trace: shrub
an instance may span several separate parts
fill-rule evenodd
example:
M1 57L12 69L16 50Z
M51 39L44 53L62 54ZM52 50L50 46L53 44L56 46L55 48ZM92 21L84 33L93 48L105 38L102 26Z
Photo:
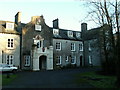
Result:
M111 60L110 58L108 62L105 62L107 61L102 62L102 71L107 74L113 74L113 76L116 72L116 68L115 61L114 59Z

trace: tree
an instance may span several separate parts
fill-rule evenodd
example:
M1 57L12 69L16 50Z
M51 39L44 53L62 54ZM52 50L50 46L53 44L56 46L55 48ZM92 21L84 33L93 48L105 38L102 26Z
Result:
M86 16L91 16L91 20L95 22L98 26L104 26L106 23L109 27L108 31L109 33L110 34L106 35L106 31L104 30L107 30L103 27L101 30L102 30L101 37L102 35L102 43L101 45L103 49L106 63L108 64L109 60L109 53L112 52L113 57L112 57L116 62L117 81L117 86L120 86L120 59L119 61L120 53L120 39L119 24L119 20L118 5L118 1L116 0L115 1L105 0L97 1L99 0L95 1L97 0L91 0L93 1L88 2L90 1L87 1L87 6L90 6L90 8L88 12L89 15ZM117 34L116 45L115 43L114 36L113 31L114 33L114 29L116 29ZM107 51L107 46L109 42L110 49L108 50Z

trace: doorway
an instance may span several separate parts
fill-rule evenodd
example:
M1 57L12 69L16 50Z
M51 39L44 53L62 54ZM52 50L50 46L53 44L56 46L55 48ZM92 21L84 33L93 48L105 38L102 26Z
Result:
M82 66L82 56L80 56L80 66Z
M39 59L39 69L42 70L46 70L46 63L47 57L43 55L44 56L40 56Z

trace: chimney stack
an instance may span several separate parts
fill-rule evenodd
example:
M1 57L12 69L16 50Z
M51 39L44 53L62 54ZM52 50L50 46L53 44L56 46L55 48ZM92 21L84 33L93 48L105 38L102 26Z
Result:
M15 24L20 25L21 23L21 12L18 12L15 16Z
M58 18L54 20L53 21L53 28L58 29L59 27L59 19Z
M86 32L87 30L87 23L82 23L81 26L81 32Z
M86 31L87 31L87 23L82 23L81 26L81 33L82 39L84 39Z

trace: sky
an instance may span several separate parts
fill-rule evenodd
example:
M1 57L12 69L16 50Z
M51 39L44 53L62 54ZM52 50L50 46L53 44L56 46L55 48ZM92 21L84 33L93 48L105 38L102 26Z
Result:
M0 16L0 20L11 21L15 22L13 21L15 20L14 17L17 12L21 12L22 13L21 20L22 23L26 23L30 22L32 16L39 16L43 15L46 23L48 26L52 27L53 23L52 22L53 20L58 18L59 20L59 28L72 30L76 31L80 31L81 29L81 23L84 22L88 24L88 29L94 28L95 26L96 25L91 22L85 22L84 19L86 17L87 13L86 8L88 8L83 5L85 2L85 0L0 0L0 12L1 10Z

